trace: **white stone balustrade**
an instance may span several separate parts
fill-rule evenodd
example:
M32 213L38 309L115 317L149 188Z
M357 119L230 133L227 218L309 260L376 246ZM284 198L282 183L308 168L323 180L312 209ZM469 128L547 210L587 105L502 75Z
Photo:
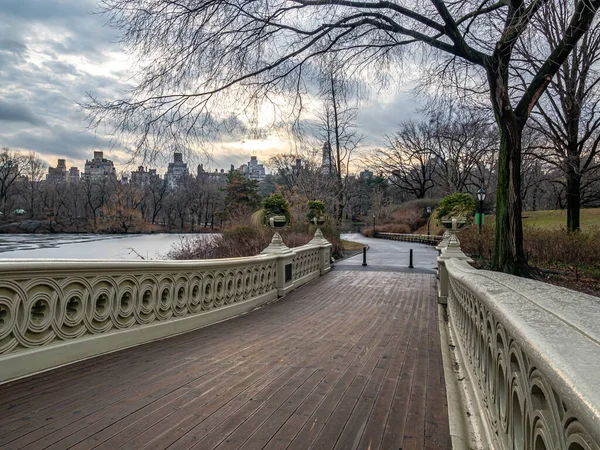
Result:
M89 260L5 260L0 263L0 382L104 353L185 332L244 313L273 300L328 271L331 245L325 239L281 253L276 252L243 258L190 261L111 261ZM291 279L285 280L286 264L291 264Z
M440 243L442 240L442 236L433 235L415 234L399 233L377 232L374 237L378 238L401 241L408 242L414 242L427 244L432 245Z
M600 450L600 299L544 283L495 272L474 269L463 258L445 257L442 251L439 283L447 286L447 303L450 333L457 346L458 360L475 401L472 412L478 413L484 448L496 449L559 450Z

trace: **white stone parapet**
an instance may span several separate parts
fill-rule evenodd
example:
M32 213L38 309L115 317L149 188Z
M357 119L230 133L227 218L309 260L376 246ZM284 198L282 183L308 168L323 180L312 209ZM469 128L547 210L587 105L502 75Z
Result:
M440 243L442 240L442 236L432 235L417 234L399 233L376 232L373 237L407 242L414 242L428 244L432 245Z
M438 260L443 267L440 273L440 286L447 282L447 305L450 332L457 347L458 366L465 379L459 378L475 400L471 412L477 415L482 430L481 437L485 449L535 449L600 450L600 302L598 298L541 282L495 272L473 269L463 258L445 257L443 252Z
M326 240L318 245L313 243L284 251L243 258L177 261L34 260L3 260L0 264L0 383L12 379L86 358L196 329L244 313L277 298L328 271L331 245Z

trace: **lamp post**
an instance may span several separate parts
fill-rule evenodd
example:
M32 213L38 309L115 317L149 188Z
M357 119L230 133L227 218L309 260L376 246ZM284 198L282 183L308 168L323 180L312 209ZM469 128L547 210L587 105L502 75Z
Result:
M479 226L479 232L481 235L483 220L483 205L486 195L485 191L481 188L480 188L477 193L477 197L479 201L479 222L478 220Z
M431 211L432 211L431 207L427 207L427 210L426 210L428 214L427 225L427 235L430 236L430 221Z
M375 224L376 217L374 213L373 215L373 237L375 234L375 228L376 222Z

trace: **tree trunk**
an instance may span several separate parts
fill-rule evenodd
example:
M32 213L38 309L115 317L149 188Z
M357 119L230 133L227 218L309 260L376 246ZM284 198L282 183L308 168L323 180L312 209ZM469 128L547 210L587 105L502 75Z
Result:
M500 145L498 156L498 170L496 200L496 217L495 246L491 269L519 276L532 277L533 275L525 257L523 243L521 179L522 134L526 122L515 114L510 101L508 85L508 67L506 55L497 55L486 61L486 69L490 93L490 99L493 107L495 119L499 129Z
M337 223L341 226L343 220L344 202L344 188L342 180L342 165L341 156L340 135L340 131L338 119L338 114L336 94L336 90L334 82L333 72L330 77L332 101L334 116L334 128L336 159L335 175L337 180L338 188L337 203L338 201L337 214ZM331 165L331 153L330 155L330 167Z
M565 173L566 175L566 195L567 217L567 230L570 232L574 232L579 231L580 227L581 192L581 177L569 160Z
M519 276L531 277L532 273L525 257L523 245L521 182L521 148L522 128L517 119L511 111L496 118L500 131L500 145L498 171L498 182L496 198L496 237L494 257L492 263L493 269Z

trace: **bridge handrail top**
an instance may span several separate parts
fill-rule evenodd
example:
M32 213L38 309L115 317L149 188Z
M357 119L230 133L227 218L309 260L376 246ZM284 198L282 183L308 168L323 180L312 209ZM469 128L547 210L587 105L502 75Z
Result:
M452 258L444 261L450 277L463 283L488 309L541 371L545 374L561 396L569 401L570 405L588 425L587 429L596 434L594 438L600 442L600 378L597 373L600 362L600 314L600 300L595 297L538 281L517 277L502 273L475 269L463 260Z
M436 240L442 240L443 238L442 236L432 235L415 234L407 233L402 233L382 232L376 232L376 234L381 235L395 236L410 237L427 239Z
M251 263L260 263L274 261L280 257L276 254L261 254L253 256L232 258L180 260L136 260L132 259L122 260L98 259L26 259L22 258L16 259L0 259L0 273L51 271L53 272L63 270L74 271L81 271L100 270L105 271L142 269L147 270L176 270L233 268ZM295 253L300 253L314 249L320 249L319 245L309 243L298 247L290 248Z
M231 267L246 265L252 263L270 262L276 260L279 256L263 254L254 256L234 258L205 259L193 260L120 260L98 259L6 259L0 260L0 273L13 272L33 272L43 270L71 270L75 269L86 270L108 270L163 269L176 270Z

